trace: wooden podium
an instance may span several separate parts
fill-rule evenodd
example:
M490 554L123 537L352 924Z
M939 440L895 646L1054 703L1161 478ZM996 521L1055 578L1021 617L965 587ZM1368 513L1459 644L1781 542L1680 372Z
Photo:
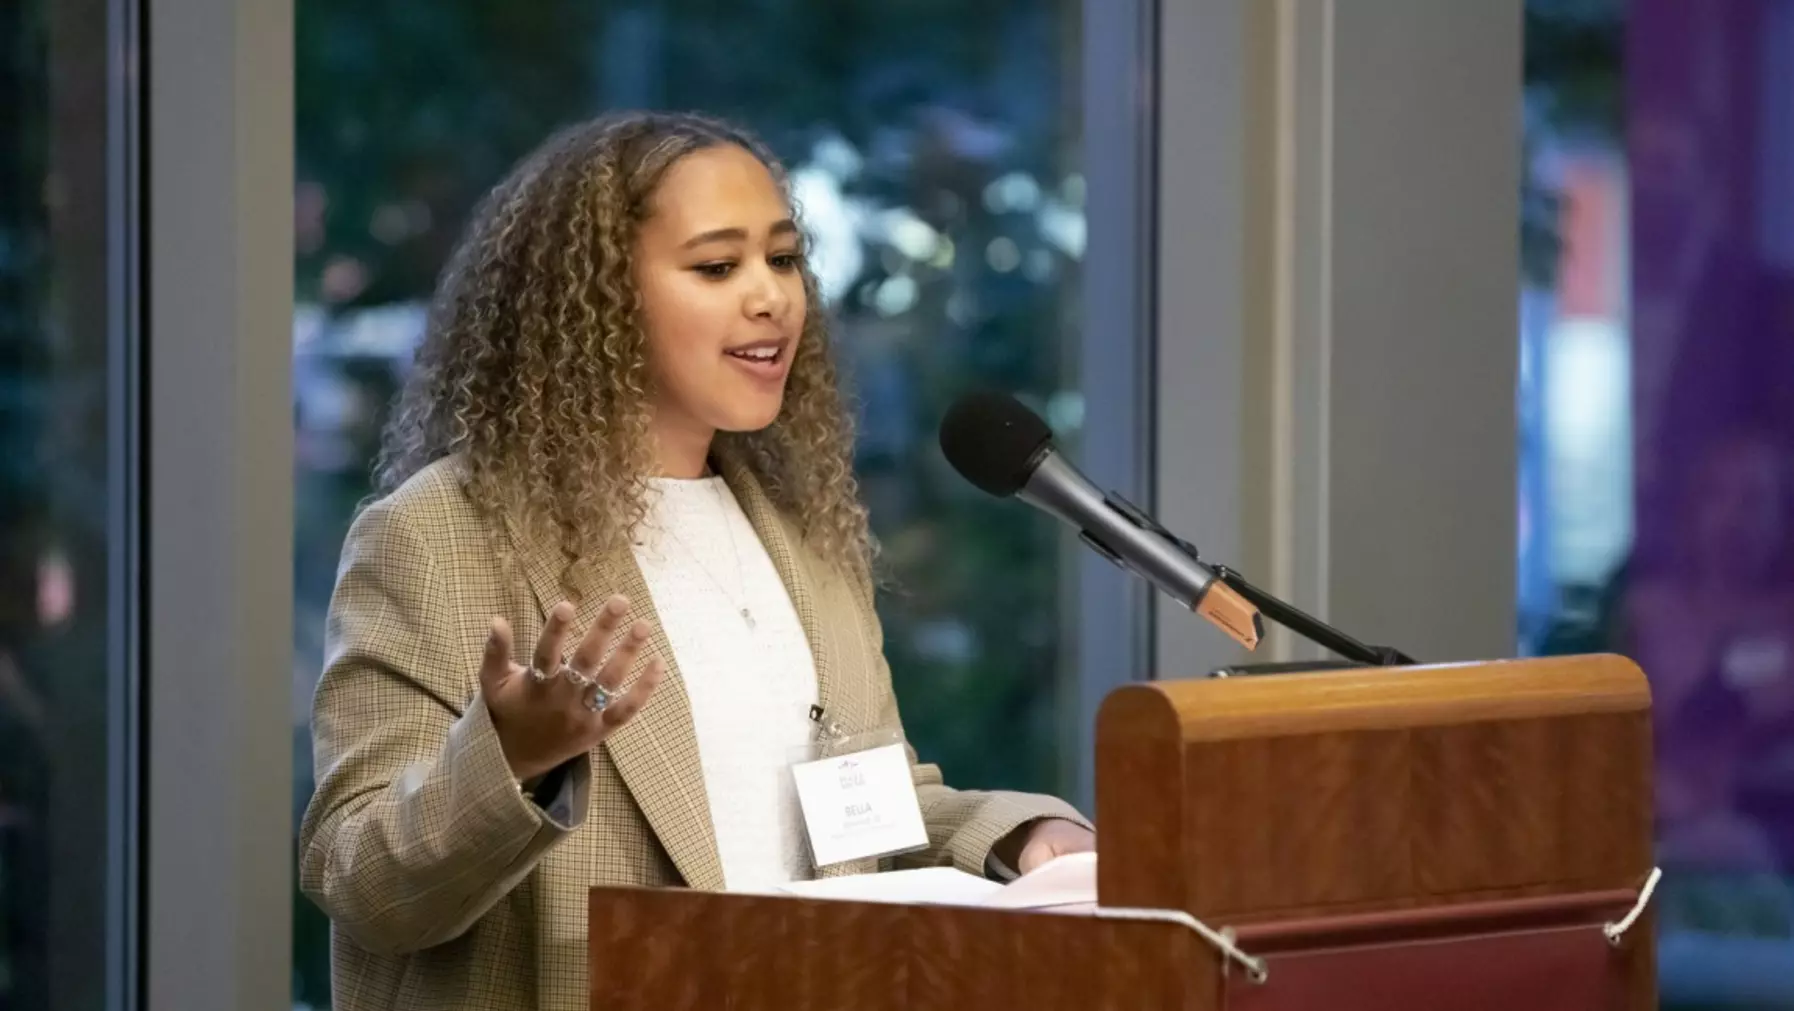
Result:
M1646 1009L1656 1006L1650 911L1614 944L1601 929L1628 914L1652 868L1651 720L1648 686L1638 667L1617 656L1586 657L1142 683L1113 691L1097 716L1097 795L1100 906L1184 911L1231 936L1269 970L1261 984L1185 925L1080 914L915 906L641 889L593 889L590 900L590 972L592 1009L819 1009L1245 1009Z

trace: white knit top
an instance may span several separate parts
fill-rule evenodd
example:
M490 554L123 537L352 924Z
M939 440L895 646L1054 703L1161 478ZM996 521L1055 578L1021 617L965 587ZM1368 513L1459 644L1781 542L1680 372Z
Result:
M816 674L805 632L778 572L729 488L720 477L692 480L654 479L635 553L691 702L697 742L726 886L729 890L762 892L812 875L801 816L788 771L792 758L811 741L810 707L817 702Z

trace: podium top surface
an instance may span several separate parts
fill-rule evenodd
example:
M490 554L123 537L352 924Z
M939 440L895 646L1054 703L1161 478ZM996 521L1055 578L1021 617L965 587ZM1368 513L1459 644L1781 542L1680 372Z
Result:
M1103 704L1109 718L1128 722L1131 733L1177 736L1185 741L1213 741L1261 736L1394 728L1498 720L1529 719L1593 713L1645 712L1650 706L1650 688L1641 670L1628 659L1613 654L1394 668L1356 668L1266 676L1172 680L1139 683L1118 688Z

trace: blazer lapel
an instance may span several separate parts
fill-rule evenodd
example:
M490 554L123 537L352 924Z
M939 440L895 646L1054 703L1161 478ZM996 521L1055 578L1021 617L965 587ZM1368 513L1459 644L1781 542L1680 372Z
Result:
M625 691L633 685L650 657L658 656L666 663L663 679L649 703L603 744L641 810L688 886L718 892L725 886L699 755L689 696L672 650L654 608L650 592L633 557L625 554L602 559L592 581L576 602L575 632L589 628L605 601L615 592L627 597L631 606L623 628L640 619L650 627L650 638L637 665L624 682ZM570 594L563 588L561 554L554 546L528 542L519 548L520 559L542 614Z

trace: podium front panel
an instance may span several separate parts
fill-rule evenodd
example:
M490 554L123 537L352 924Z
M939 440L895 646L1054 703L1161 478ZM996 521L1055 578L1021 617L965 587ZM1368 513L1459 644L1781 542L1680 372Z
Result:
M1175 924L1104 921L1086 915L784 898L661 889L597 889L590 897L590 1005L595 1011L723 1009L742 1011L914 1011L1003 1011L1010 1008L1205 1011L1215 1006L1220 980L1213 952L1194 935Z

